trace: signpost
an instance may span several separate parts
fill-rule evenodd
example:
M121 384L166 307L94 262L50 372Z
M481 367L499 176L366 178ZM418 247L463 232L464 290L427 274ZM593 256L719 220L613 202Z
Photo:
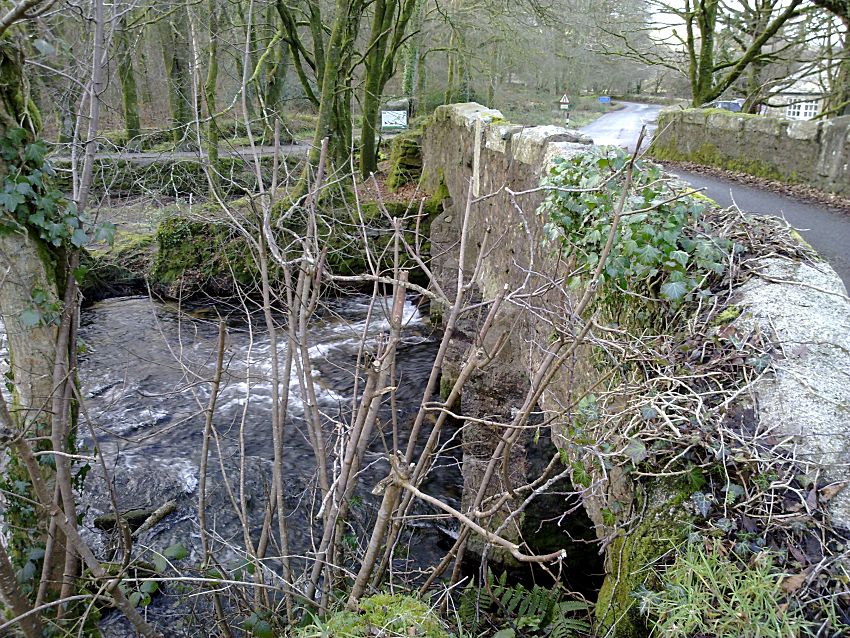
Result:
M383 131L395 131L406 130L408 127L408 115L407 111L381 111L381 117L382 115L381 127Z
M611 102L611 97L607 96L599 96L598 101L602 104L610 104Z
M562 97L559 102L560 110L564 111L566 124L568 127L570 123L570 111L571 105L570 100L566 92Z

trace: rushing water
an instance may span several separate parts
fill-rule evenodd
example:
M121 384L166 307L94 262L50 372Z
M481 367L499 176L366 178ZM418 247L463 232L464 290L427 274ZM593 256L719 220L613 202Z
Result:
M84 346L80 374L89 415L104 455L109 462L119 458L124 466L151 469L158 466L180 475L188 493L196 488L203 431L203 410L207 407L218 339L218 307L185 314L175 307L140 298L120 298L97 303L84 311L80 334ZM237 458L242 445L247 456L273 458L271 422L273 352L263 323L246 321L243 314L228 322L224 371L214 418L222 457ZM354 369L362 336L371 347L389 328L384 299L376 305L367 326L368 297L351 297L329 302L312 325L308 339L318 403L331 444L339 428L351 417ZM409 300L405 303L403 337L398 353L397 418L402 427L408 425L421 399L437 346L418 308ZM290 384L283 475L302 486L315 483L315 461L304 424L304 399L294 371ZM444 496L455 497L459 474L441 472L434 487ZM378 462L361 474L360 481L367 490L386 475L387 465ZM384 443L377 436L367 462L378 459ZM280 334L277 353L282 369L286 350L285 335ZM91 446L91 438L83 427L83 443Z
M97 434L103 452L109 459L121 453L126 462L185 467L188 482L194 481L203 431L201 413L208 404L219 330L213 309L186 314L169 305L153 303L146 298L123 298L100 302L84 311L80 335L84 345L80 374L92 421L98 425ZM215 421L225 452L237 453L241 433L247 455L271 458L272 355L270 341L261 322L250 324L239 318L229 321L224 359L226 367L217 401ZM354 367L360 340L366 326L368 299L360 297L332 302L315 322L308 337L318 403L328 425L347 418L352 400ZM399 353L401 421L417 406L436 350L418 309L408 300L404 310L405 331ZM295 374L289 379L288 432L286 451L287 471L308 477L314 473L313 453L303 427L304 404ZM378 314L367 327L368 341L372 343L390 327L379 304ZM279 334L277 355L282 369L286 351L286 334Z
M215 366L220 316L235 309L221 306L187 311L140 296L101 301L83 310L80 331L80 378L85 402L81 416L80 441L83 450L93 447L93 432L111 474L121 508L155 507L176 494L182 495L184 508L161 524L154 543L161 548L177 540L197 547L197 526L190 512L197 500L198 473L206 409ZM247 457L265 459L264 475L248 483L251 498L260 501L267 495L268 463L273 457L271 421L273 355L283 364L287 340L281 330L277 353L273 353L261 313L249 320L239 308L226 321L227 329L224 370L214 420L217 437L210 456L213 476L220 466L236 486L241 446ZM327 302L312 324L307 338L318 402L330 446L338 440L338 433L350 417L354 390L353 375L362 338L365 332L367 349L389 330L385 298L375 305L368 323L369 299L360 295ZM316 523L316 463L304 423L304 398L295 375L288 380L289 394L284 461L292 550L297 556L309 552ZM396 414L401 440L418 407L438 346L418 307L409 299L404 306L404 331L397 358L398 383ZM376 433L358 480L364 503L352 517L360 516L359 532L367 533L375 502L368 491L387 474L383 439ZM458 506L461 479L456 458L450 455L426 486L426 490ZM227 536L239 542L238 522L226 498L211 498L209 520ZM109 510L106 485L95 467L86 484L84 499L89 509L88 524L95 513ZM419 532L427 542L414 545L415 561L420 567L438 558L440 534L431 529ZM382 414L387 445L391 439L390 414ZM107 542L89 533L96 550L108 551Z

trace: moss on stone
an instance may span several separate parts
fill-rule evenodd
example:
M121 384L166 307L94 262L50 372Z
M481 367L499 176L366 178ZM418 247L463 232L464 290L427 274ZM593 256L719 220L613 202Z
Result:
M666 510L648 516L626 535L621 535L612 542L606 553L607 560L606 577L600 590L595 608L595 614L600 628L604 628L612 638L643 638L649 634L645 618L640 614L634 594L641 586L651 589L656 586L654 572L649 568L666 554L680 546L687 538L690 518L679 505L683 499L667 496L652 499L653 503L666 503Z
M774 166L756 159L746 159L731 157L720 152L717 146L710 142L703 142L696 151L688 153L682 150L675 136L671 134L662 140L658 139L652 143L647 154L656 159L663 161L684 161L711 166L731 171L744 173L762 178L793 183L799 180L795 174L784 175Z
M803 246L810 249L816 253L815 249L811 245L796 229L790 228L789 233L793 239Z
M432 217L437 215L443 212L443 202L451 197L442 168L437 168L436 185L431 196L426 205Z
M251 286L258 280L259 270L254 260L251 248L238 231L227 224L211 221L198 221L177 217L163 221L157 230L156 237L158 248L151 272L151 278L157 284L168 287L179 284L186 295L202 291L213 296L227 297L234 293L236 286Z
M734 321L742 314L742 308L733 304L718 314L712 322L711 325L715 327L725 326Z
M707 204L712 207L720 208L720 205L713 199L701 192L695 192L688 196L692 199L703 202Z
M425 602L402 594L377 594L360 600L360 613L343 610L333 613L325 621L299 631L296 635L304 637L317 635L315 629L323 630L321 635L333 636L337 638L366 638L377 635L393 638L405 638L412 635L428 638L449 638L449 635L437 616Z
M418 180L421 176L423 163L422 156L422 143L423 131L418 129L408 131L397 136L391 141L390 162L386 185L391 191L395 191L402 186Z
M737 118L742 120L751 119L749 120L758 119L763 119L764 116L760 115L741 112L736 112L725 109L713 108L709 108L707 109L685 109L687 110L694 111L698 110L703 111L710 115L720 115L732 118Z
M751 114L733 113L719 109L691 109L678 112L670 112L662 113L659 118L659 132L650 146L648 153L653 158L664 161L677 161L692 162L735 172L743 173L761 178L789 183L805 183L805 178L796 170L792 170L787 164L754 158L749 155L750 150L746 145L746 135L751 134L762 134L748 126L747 122L765 122L765 117ZM690 114L696 113L713 117L736 118L744 122L744 130L736 134L745 136L745 140L731 151L724 151L711 139L709 134L699 131L695 133L697 139L682 139L683 131L693 130L698 126L708 131L711 127L710 122L697 123ZM754 143L760 144L761 137L756 137ZM729 134L733 133L727 130L722 132Z
M156 252L150 272L151 281L168 295L179 286L184 296L202 292L215 297L229 297L236 293L236 286L252 288L259 278L259 271L251 247L238 230L222 220L199 221L195 218L174 217L161 222L156 233ZM326 250L324 263L330 271L337 275L349 276L362 274L368 270L367 258L357 220L348 218L347 213L336 209L325 213L328 223L320 224L320 243ZM392 218L403 217L407 220L405 230L411 230L415 224L413 205L399 202L379 203L372 201L361 203L360 210L367 227L366 231L372 255L382 255L380 267L388 267L393 251L388 249L393 239L391 226L383 210ZM297 210L285 222L287 237L304 235L307 220ZM424 275L413 260L404 255L401 267L411 270L411 282L427 285ZM431 217L427 216L418 224L422 238L429 235ZM271 283L275 285L282 275L273 264L270 270ZM424 242L422 248L425 253L431 244ZM211 206L210 217L215 213Z

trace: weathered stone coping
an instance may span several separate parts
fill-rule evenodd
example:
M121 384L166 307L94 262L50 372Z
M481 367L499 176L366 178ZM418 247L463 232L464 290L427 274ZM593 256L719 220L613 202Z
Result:
M850 116L814 121L791 121L780 118L731 113L714 109L669 109L661 112L655 137L648 153L661 160L687 161L795 184L803 184L845 196L850 195Z

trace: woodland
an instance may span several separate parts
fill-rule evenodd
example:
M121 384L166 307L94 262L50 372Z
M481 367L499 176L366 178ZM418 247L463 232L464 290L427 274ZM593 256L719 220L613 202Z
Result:
M480 263L463 266L466 226L456 281L441 284L432 272L431 222L445 212L446 183L421 181L423 136L440 105L479 102L527 125L566 125L559 99L570 96L569 127L581 127L629 100L697 107L732 96L754 114L802 79L818 84L825 119L850 114L850 3L846 0L0 0L0 636L838 636L849 626L845 563L825 558L805 573L789 566L803 543L776 549L780 535L742 528L737 541L709 537L652 563L623 604L635 618L620 624L594 610L606 567L581 501L594 489L567 451L545 447L542 467L521 486L487 492L489 478L509 477L511 446L548 439L554 422L538 408L558 368L590 342L593 323L617 311L618 297L596 290L602 278L663 306L660 333L726 285L744 236L650 240L642 267L617 269L631 254L615 240L657 223L679 234L703 214L704 203L669 186L656 169L620 152L592 154L551 174L541 215L574 275L546 286L574 297L576 325L551 324L551 340L563 347L500 421L482 425L504 428L479 492L462 494L467 428L483 424L460 413L464 385L494 360L482 345L506 309L535 313L533 294L517 289L483 300L473 285ZM640 440L617 454L603 444L602 389L623 370L609 361L596 390L589 390L567 410L597 435L599 457L614 456L645 473L650 455ZM511 534L533 500L546 501L545 520L574 515L582 527L555 547ZM730 499L803 489L750 471ZM406 111L408 130L390 133L381 128L383 111ZM683 482L711 463L693 449ZM650 329L622 322L633 344L650 340ZM812 523L824 546L840 555L833 532ZM633 200L646 198L646 222L630 217ZM470 352L456 356L456 338L469 339Z

